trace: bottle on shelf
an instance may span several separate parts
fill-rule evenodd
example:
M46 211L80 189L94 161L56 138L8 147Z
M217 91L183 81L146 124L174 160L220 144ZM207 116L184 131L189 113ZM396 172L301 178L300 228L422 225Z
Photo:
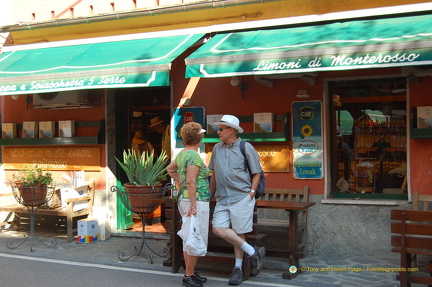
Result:
M173 181L171 196L173 198L177 198L178 196L178 191L176 185L176 181Z

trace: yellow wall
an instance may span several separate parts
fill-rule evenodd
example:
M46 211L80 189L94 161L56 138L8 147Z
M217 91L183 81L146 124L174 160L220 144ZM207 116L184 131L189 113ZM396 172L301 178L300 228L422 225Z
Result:
M24 20L34 13L37 21L42 21L50 20L52 15L56 15L57 23L52 20L43 23L49 25L41 28L40 22L27 23L19 27L15 25L13 33L13 40L15 45L33 43L95 37L127 34L205 26L228 23L233 23L307 15L313 15L344 11L429 2L428 1L396 0L369 1L363 0L341 0L337 1L319 0L308 0L258 1L250 0L242 2L255 2L254 4L234 5L232 1L224 1L224 5L210 6L211 3L204 5L205 9L198 9L188 5L198 1L182 1L186 3L180 6L175 2L181 2L176 0L159 1L159 6L153 5L151 13L148 6L155 1L137 1L137 10L146 11L139 17L128 18L124 10L129 10L131 1L92 1L94 9L93 15L102 14L110 17L103 21L94 17L83 17L85 13L90 11L89 1L84 0L64 1L53 1L51 5L46 4L42 1L23 1L18 1L20 10L19 17L23 17ZM70 7L74 8L75 20L80 20L80 24L71 25L72 22L67 23L64 18L70 17ZM181 8L181 12L169 12L176 5ZM114 3L115 11L113 12L110 3ZM37 19L40 14L42 19ZM60 7L58 3L63 3Z

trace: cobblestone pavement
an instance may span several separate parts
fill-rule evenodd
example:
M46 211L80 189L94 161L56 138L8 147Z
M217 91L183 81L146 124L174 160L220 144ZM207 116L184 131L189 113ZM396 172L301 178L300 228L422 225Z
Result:
M32 253L30 249L30 239L14 249L7 248L7 242L15 245L22 241L27 232L4 230L0 232L0 254L30 256L35 257L103 265L142 269L171 273L170 268L162 266L165 258L154 255L152 264L142 251L140 255L134 256L125 262L119 260L119 253L124 252L126 257L133 254L136 246L140 245L142 239L119 234L103 241L88 243L67 242L65 234L40 232L35 233ZM387 287L399 286L399 282L395 278L397 273L387 268L397 268L399 263L370 258L324 258L310 255L300 261L303 273L291 280L281 279L282 272L289 271L289 265L284 259L266 257L264 269L257 277L252 277L241 285L246 286L258 285L263 286L317 286L324 287L347 286L380 286ZM208 286L226 286L228 277L232 269L232 265L211 263L205 260L198 264L197 269L202 275L210 277ZM167 244L167 239L153 239L147 239L148 246L162 256ZM41 243L50 239L56 241L56 246L49 248ZM182 276L183 268L177 276Z

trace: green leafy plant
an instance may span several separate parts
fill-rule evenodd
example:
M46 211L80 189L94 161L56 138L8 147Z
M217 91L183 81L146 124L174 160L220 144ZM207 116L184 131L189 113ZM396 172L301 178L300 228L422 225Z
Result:
M18 174L13 174L13 181L17 184L24 186L45 186L49 185L53 182L52 173L45 171L40 167L36 165L22 165Z
M150 153L146 152L139 154L135 153L133 150L129 149L130 150L124 150L123 155L123 163L117 157L116 160L121 167L125 172L128 178L129 182L133 184L138 185L150 186L162 183L167 178L167 174L166 167L168 163L168 159L166 153L163 151L160 156L155 156L154 151Z

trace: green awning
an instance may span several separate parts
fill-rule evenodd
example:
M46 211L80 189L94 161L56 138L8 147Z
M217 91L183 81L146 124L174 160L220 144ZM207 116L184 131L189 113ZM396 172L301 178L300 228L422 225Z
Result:
M381 19L350 21L319 25L221 34L215 36L186 59L186 77L225 77L237 75L254 75L311 72L355 69L364 68L377 68L401 66L428 65L432 64L432 14L415 16Z
M0 54L0 95L7 95L89 89L136 87L169 86L169 72L172 61L201 38L204 34L191 34L156 38L151 38L106 42L32 49L9 48L12 50Z

